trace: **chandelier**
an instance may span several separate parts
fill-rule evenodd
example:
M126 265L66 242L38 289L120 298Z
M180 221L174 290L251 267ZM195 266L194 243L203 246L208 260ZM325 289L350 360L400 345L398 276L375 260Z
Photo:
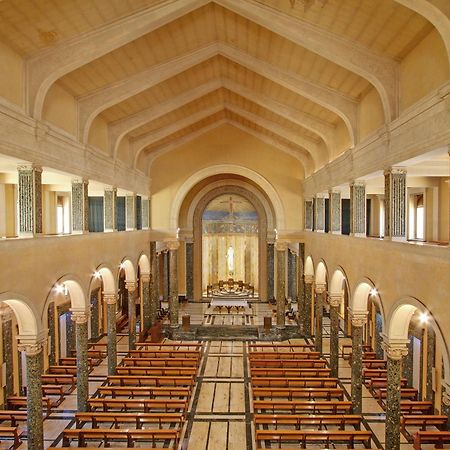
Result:
M321 7L324 7L328 0L289 0L292 8L294 8L297 2L303 5L304 11L307 12L312 5L316 3L320 4Z

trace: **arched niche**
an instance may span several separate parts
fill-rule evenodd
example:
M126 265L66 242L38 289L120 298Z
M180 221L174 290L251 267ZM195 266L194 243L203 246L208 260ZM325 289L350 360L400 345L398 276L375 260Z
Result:
M327 284L327 269L325 264L323 260L322 260L318 263L315 276L315 281L316 285L322 285L326 286Z
M311 256L307 256L306 261L305 259L304 274L305 276L314 277L314 264L313 260Z

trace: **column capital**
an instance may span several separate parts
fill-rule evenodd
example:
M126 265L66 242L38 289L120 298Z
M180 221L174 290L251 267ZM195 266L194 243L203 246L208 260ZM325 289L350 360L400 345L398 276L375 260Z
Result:
M448 381L443 380L442 385L443 388L442 393L442 402L446 407L450 406L450 383L446 382Z
M283 241L278 241L278 239L275 243L275 247L277 251L286 251L288 248L288 243Z
M173 240L169 241L166 241L166 244L169 251L175 251L179 249L180 243L178 240Z
M151 277L150 273L141 273L140 276L140 280L143 282L148 282L146 283L150 282L151 278Z
M19 351L23 351L25 352L27 356L35 356L39 354L43 351L43 342L31 343L23 343L19 342L18 345L18 349Z
M305 274L304 276L304 280L306 284L312 284L314 281L314 276L312 275Z
M134 292L137 288L137 282L135 281L126 281L125 284L125 288L126 288L128 292Z
M363 180L354 180L349 183L350 188L351 187L356 186L364 186L364 187L366 186L366 182Z
M109 293L103 292L103 299L106 303L107 304L116 304L117 302L117 294L113 293Z
M353 311L349 309L349 310L352 326L359 327L364 326L367 322L368 311Z
M408 354L408 349L409 339L394 339L390 338L383 333L383 340L381 344L382 347L385 352L387 357L394 360L400 360Z
M82 324L87 323L88 320L90 315L90 312L85 310L79 310L71 308L70 310L72 314L71 315L71 320L77 324Z
M17 166L17 170L20 171L34 171L41 172L43 171L42 166L34 164L21 164Z
M321 294L326 291L326 284L320 283L316 283L315 288L315 292L319 294Z
M342 302L344 298L344 297L343 293L329 293L328 296L330 306L335 307L339 307Z
M394 166L384 170L384 175L397 174L406 174L407 172L407 171L406 167L400 167Z

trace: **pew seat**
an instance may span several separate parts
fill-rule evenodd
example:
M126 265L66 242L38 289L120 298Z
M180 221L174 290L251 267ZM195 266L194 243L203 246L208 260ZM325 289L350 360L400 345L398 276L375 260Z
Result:
M147 387L143 386L127 387L120 386L108 387L100 386L97 391L100 397L110 397L114 398L118 397L141 398L145 397L150 399L162 397L175 398L180 398L182 397L188 399L191 393L191 389L183 387Z
M198 367L199 359L185 358L146 358L136 357L126 357L122 359L122 365L126 366L137 367Z
M100 424L113 424L113 428L120 428L120 425L125 424L134 426L138 429L142 429L144 425L152 425L160 429L167 427L176 427L181 430L185 420L183 413L146 413L136 412L132 413L112 412L97 412L79 412L75 414L76 428L82 428L84 424L91 423L92 428L98 428Z
M13 426L9 427L1 426L0 429L0 440L10 440L10 438L13 442L12 448L14 448L14 449L18 447L22 444L21 438L23 434L24 433L19 431L17 426Z
M276 352L285 352L308 351L314 351L316 347L312 344L278 344L262 343L257 344L249 344L248 347L250 352L257 352L261 349Z
M251 361L255 359L320 359L320 352L311 351L309 352L297 352L293 353L285 352L249 352L249 360Z
M331 400L332 399L343 400L344 396L344 390L340 388L260 388L252 387L253 394L253 398L262 400L265 398L276 399L281 398L285 398L289 400L298 399L314 400L321 399Z
M153 386L157 387L168 386L191 387L195 384L193 376L181 376L177 377L169 376L154 376L124 375L111 375L107 377L108 385L119 386Z
M158 411L167 413L170 412L184 412L187 408L187 400L171 399L166 400L146 399L122 399L92 398L88 400L88 406L91 411L102 410L106 412L114 410L129 411L158 412Z
M295 387L300 388L300 387L329 388L333 388L337 387L338 382L337 378L310 378L306 377L302 378L271 377L267 378L260 377L252 379L252 386L255 387Z
M410 435L407 431L408 426L420 427L420 431L427 431L429 426L435 427L445 432L448 420L448 417L444 415L421 415L415 414L413 415L403 415L400 420L401 428L405 435Z
M292 368L325 368L327 363L325 360L316 359L250 359L250 368L285 368L287 369Z
M73 366L77 364L77 360L76 356L72 356L74 357L64 357L59 359L59 364L63 366ZM88 356L87 362L90 367L94 367L99 365L100 364L102 360L100 359L92 358Z
M443 448L443 444L450 444L450 431L419 431L413 434L413 446L415 450L421 450L423 444L434 444L434 448Z
M26 422L27 420L27 411L9 410L0 410L0 422L2 422L9 421L11 427L16 427L18 424L18 422Z
M348 401L299 401L295 400L291 401L283 400L270 400L272 401L255 400L253 403L255 413L269 413L273 414L280 413L285 413L289 412L293 414L350 414L352 411L352 403Z
M432 415L434 411L434 407L432 402L428 401L400 401L400 408L401 414L409 415L414 414L419 414Z
M285 377L289 378L296 377L326 377L331 374L331 370L328 368L300 368L296 369L272 368L250 368L251 377Z
M51 374L63 374L76 376L77 374L77 366L75 365L52 365L48 367L48 373Z
M72 392L76 387L76 383L77 381L75 375L59 374L45 374L41 376L42 383L45 385L62 385L66 387L66 393L68 394Z
M198 368L194 367L144 367L122 366L117 366L116 371L117 375L137 375L172 376L196 376Z
M201 356L200 352L196 350L130 350L128 354L129 357L152 358L189 358L191 359L200 360Z
M400 391L400 395L401 399L405 400L409 400L416 401L418 396L418 390L414 388L401 388ZM379 402L383 405L387 397L387 388L380 388L377 393L377 398Z
M9 396L7 399L7 405L8 409L27 409L27 396ZM49 397L42 397L42 406L46 416L47 418L51 412L52 407L56 406Z
M287 427L293 427L297 430L300 430L303 425L309 427L313 426L320 430L324 427L335 426L344 431L348 425L355 427L359 429L362 419L361 415L302 415L280 414L271 415L267 414L254 414L254 423L256 428L260 428L266 426L270 429L278 429L279 426L284 429Z

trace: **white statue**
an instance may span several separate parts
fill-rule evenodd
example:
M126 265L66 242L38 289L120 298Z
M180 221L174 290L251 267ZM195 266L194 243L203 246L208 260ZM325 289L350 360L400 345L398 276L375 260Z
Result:
M234 273L234 250L232 246L229 246L227 252L227 267L229 276L232 276Z

